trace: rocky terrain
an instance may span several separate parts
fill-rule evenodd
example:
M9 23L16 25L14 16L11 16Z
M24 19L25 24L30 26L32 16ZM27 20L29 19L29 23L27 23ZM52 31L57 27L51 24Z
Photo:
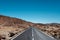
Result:
M56 23L58 24L54 23L50 23L52 24L41 24L35 25L37 28L46 33L46 34L51 36L57 39L58 40L60 40L60 24Z
M36 27L44 32L49 35L57 39L57 40L60 39L60 24L58 23L51 23L47 24L37 23L28 22L24 20L16 18L6 16L0 15L0 40L8 40L18 33L23 31L27 29L27 28L31 26Z

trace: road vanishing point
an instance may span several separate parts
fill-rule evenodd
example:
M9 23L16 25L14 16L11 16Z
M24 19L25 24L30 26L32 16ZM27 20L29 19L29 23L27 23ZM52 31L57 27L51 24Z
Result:
M52 37L47 35L38 29L33 27L30 27L26 30L21 34L20 34L16 37L15 37L12 39L10 40L56 40L56 39Z

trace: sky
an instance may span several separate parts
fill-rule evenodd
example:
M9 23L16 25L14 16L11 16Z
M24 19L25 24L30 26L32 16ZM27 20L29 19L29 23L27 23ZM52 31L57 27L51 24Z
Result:
M36 23L60 23L60 0L0 0L0 15L11 16L9 17L14 17L28 21Z

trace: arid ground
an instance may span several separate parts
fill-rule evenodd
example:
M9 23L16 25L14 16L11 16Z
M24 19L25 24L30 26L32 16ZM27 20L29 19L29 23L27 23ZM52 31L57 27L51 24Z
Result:
M47 23L49 24L36 23L29 22L21 19L11 17L0 15L0 40L8 40L18 33L23 31L27 29L27 28L32 26L35 27L36 27L47 34L57 39L57 40L60 39L60 23Z

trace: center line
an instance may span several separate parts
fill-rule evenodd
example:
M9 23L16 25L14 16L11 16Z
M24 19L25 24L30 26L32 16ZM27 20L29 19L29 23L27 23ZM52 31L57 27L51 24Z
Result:
M32 30L32 40L34 40L33 29Z

